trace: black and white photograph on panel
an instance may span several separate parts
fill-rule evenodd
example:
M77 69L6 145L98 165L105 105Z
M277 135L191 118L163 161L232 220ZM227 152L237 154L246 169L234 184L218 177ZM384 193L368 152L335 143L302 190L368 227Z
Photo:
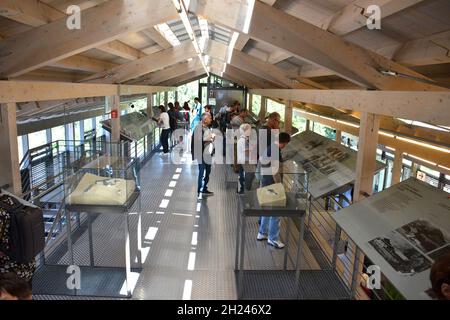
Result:
M410 242L424 253L428 253L441 247L445 246L450 243L450 237L444 233L441 229L436 226L432 225L429 221L425 220L415 220L397 229L397 231L401 234Z
M405 275L412 275L423 271L431 267L431 262L414 247L400 234L397 232L393 231L382 237L378 237L369 241L369 244L398 272Z
M440 257L445 255L450 254L450 244L442 248L436 250L428 254L430 257L431 258L435 261Z

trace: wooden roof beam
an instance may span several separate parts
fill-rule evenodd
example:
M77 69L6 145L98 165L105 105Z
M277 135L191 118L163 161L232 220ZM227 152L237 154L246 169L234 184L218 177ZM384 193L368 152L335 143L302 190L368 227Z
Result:
M63 82L17 81L0 81L0 103L57 100L71 99L89 97L95 97L117 95L123 95L140 94L152 92L169 91L175 90L174 88L157 86L140 86L124 85L102 84L68 83Z
M179 77L187 73L198 70L198 69L203 67L198 58L194 58L192 61L181 63L176 64L164 69L157 71L151 73L139 78L132 82L134 84L148 85L152 85L167 81L171 79Z
M178 46L163 50L148 56L130 62L91 76L83 80L83 82L106 83L122 83L137 78L141 76L188 59L196 57L197 55L191 43L192 42L186 42Z
M450 112L447 111L450 104L450 92L395 91L376 91L354 90L309 90L287 89L267 89L265 90L252 90L251 93L258 94L270 97L277 97L286 100L290 100L327 106L383 115L421 121L438 125L450 126Z
M75 55L52 63L48 65L50 66L65 69L67 69L87 72L96 73L108 70L118 65L117 64L104 61L80 55Z
M104 52L130 61L133 61L143 57L147 55L140 50L134 48L120 41L116 40L105 44L98 47L96 48Z
M167 49L173 46L165 39L163 35L162 35L153 27L150 28L142 30L142 34L143 33L149 38L156 43L163 49Z
M165 86L171 85L169 86L179 86L184 84L206 76L206 72L203 67L198 69L169 80L168 80L161 83L159 84Z
M0 78L7 78L14 77L39 68L54 62L82 52L92 48L100 46L117 39L127 33L139 31L148 27L171 19L177 16L176 10L171 1L158 1L138 0L127 2L120 0L111 0L83 11L83 24L81 30L68 30L66 26L66 19L62 18L50 23L4 40L0 44ZM117 17L117 19L111 19L111 15Z
M382 75L381 70L397 72L412 77L427 81L429 79L420 74L379 55L347 41L302 20L296 18L280 10L275 9L256 0L248 34L251 38L268 43L289 52L303 59L331 70L340 76L363 87L384 90L404 90L441 91L447 89L408 78ZM214 0L194 0L189 7L198 15L204 16L213 21L224 25L235 30L242 31L245 19L246 5L225 6L224 1ZM224 16L222 12L230 13Z
M371 5L378 5L381 10L381 17L382 19L404 10L425 0L357 0L348 5L339 12L333 16L324 28L336 35L344 35L359 29L367 25L367 19L371 16L366 10Z

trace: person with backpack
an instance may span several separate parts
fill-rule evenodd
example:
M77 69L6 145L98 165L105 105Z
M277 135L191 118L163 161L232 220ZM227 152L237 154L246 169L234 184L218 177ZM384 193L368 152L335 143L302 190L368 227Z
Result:
M1 190L0 195L0 274L13 273L19 278L27 282L31 288L32 278L36 268L35 260L35 256L43 250L45 243L44 226L42 210L34 206L27 206L22 203L14 196ZM25 228L28 232L24 233Z

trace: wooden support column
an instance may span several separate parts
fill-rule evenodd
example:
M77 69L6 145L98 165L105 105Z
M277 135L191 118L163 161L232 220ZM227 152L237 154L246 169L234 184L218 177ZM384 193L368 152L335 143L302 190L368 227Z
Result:
M175 92L175 101L178 101L178 91L177 90L173 91ZM180 107L181 107L181 106L180 105Z
M285 103L285 112L284 127L284 131L290 134L292 134L292 127L293 109L293 105L291 100L287 100Z
M249 93L249 100L248 98L249 103L247 108L248 112L252 112L253 98L253 94Z
M147 115L150 120L154 115L153 108L153 93L149 93L148 95L147 93Z
M5 189L21 197L22 191L18 150L17 130L16 117L16 103L8 103L0 106L0 135L2 138L0 145L0 167L3 171L0 175L0 186L8 185Z
M336 143L337 141L340 145L341 144L342 132L341 130L336 130Z
M364 112L361 113L359 137L358 151L356 169L356 174L354 194L354 202L358 201L364 198L364 195L371 195L373 191L373 186L374 174L376 166L376 153L378 142L378 134L380 122L380 116L373 114Z
M412 164L411 177L417 178L417 173L419 169L419 164L415 163Z
M164 104L165 108L167 108L168 102L168 93L166 90L164 93Z
M260 109L259 118L261 123L265 123L265 117L267 109L267 97L263 96L261 96L261 105Z
M310 131L310 121L308 118L306 121L306 130L304 131Z
M391 185L394 185L400 182L401 180L401 173L403 161L403 153L400 149L396 149L395 153L394 158L392 173L392 180Z

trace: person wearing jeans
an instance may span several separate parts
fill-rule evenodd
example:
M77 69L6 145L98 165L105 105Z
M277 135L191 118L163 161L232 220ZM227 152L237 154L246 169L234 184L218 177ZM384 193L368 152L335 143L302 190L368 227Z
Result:
M212 118L210 113L203 113L201 117L201 121L195 128L191 138L191 147L192 161L197 160L199 170L197 192L197 196L200 197L200 195L213 195L213 192L208 190L207 185L209 181L209 177L211 170L211 155L212 153L211 148L211 144L214 140L214 135L211 133L210 128L212 122Z
M280 218L272 216L262 216L258 234L257 239L258 241L267 240L268 244L273 246L278 249L284 248L285 244L279 240L280 224ZM276 183L282 182L282 178L280 173L278 171L279 163L283 162L282 161L281 152L290 141L290 135L284 132L280 133L278 141L275 141L273 150L271 145L267 150L267 156L269 160L272 152L277 152L274 150L278 149L279 155L279 161L271 161L266 167L266 169L272 168L272 170L275 169L277 173L272 175L261 175L261 187L267 186Z
M207 190L207 185L209 181L209 177L211 170L211 164L201 163L199 163L198 166L199 169L198 182L197 194L203 193L207 194L211 192Z
M160 138L160 142L163 147L163 154L168 156L169 152L169 141L171 130L170 125L169 116L164 106L160 105L159 109L161 113L158 120L158 123L162 129Z

